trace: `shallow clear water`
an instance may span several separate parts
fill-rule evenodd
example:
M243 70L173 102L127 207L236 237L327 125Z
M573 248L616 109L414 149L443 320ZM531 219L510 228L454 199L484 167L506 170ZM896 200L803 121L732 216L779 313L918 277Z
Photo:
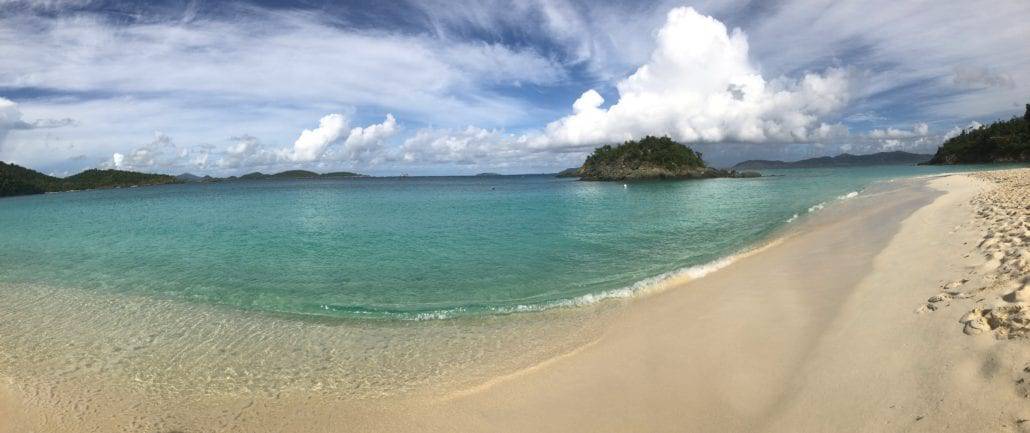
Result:
M886 167L765 171L769 177L675 182L601 183L559 179L550 176L419 178L271 181L181 185L54 194L0 200L0 283L22 283L136 294L274 312L369 318L423 318L542 309L552 306L582 303L621 293L638 282L682 268L701 265L747 248L784 226L788 221L879 180L970 168L890 166Z

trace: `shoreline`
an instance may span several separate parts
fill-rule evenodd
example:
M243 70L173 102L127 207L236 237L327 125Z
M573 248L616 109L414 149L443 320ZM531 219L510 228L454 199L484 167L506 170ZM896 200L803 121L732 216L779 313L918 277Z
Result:
M791 235L752 251L702 278L662 280L671 287L614 305L535 313L555 317L576 309L585 317L533 336L551 336L589 324L598 326L523 365L453 389L357 401L294 389L267 396L226 394L188 402L145 400L134 406L109 394L119 388L87 383L85 397L48 408L45 393L36 394L33 408L0 382L0 418L16 419L5 433L23 426L42 431L75 425L85 430L143 429L161 431L408 431L491 431L503 426L507 431L663 431L668 430L777 431L892 430L959 431L986 421L1013 431L1027 426L1012 383L1005 390L1004 375L1017 375L1019 359L1030 360L1026 345L1000 343L986 335L966 337L957 321L962 308L915 312L940 287L983 265L975 251L978 233L969 201L987 187L969 175L944 174L933 178L904 180L912 185L860 194L843 206L829 206ZM62 416L47 412L61 408L73 411L84 402L89 410ZM512 327L510 341L526 341L525 328ZM989 354L993 376L976 378ZM899 376L906 386L892 388L889 381ZM482 342L453 348L491 347ZM962 408L974 398L977 412ZM869 419L891 423L873 428Z

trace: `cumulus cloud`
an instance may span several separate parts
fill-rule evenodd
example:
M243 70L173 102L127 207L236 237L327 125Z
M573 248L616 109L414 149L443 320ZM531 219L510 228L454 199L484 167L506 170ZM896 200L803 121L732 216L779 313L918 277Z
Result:
M396 120L393 115L388 113L385 119L382 123L370 125L365 127L356 127L351 130L343 144L343 151L339 158L351 161L363 160L373 155L382 148L384 141L390 138L397 132L398 128Z
M147 144L137 148L124 157L123 161L123 165L135 168L152 167L156 165L158 158L162 157L169 148L175 148L170 138L166 134L156 131L154 140Z
M328 146L339 140L341 136L348 126L349 122L347 118L342 114L338 113L333 113L325 116L320 119L318 128L314 129L305 129L301 134L299 138L294 142L291 157L294 161L307 162L314 161L321 158Z
M198 146L196 153L193 148L177 145L170 136L160 131L155 131L153 140L134 148L124 153L120 151L113 153L110 160L100 164L104 168L112 168L124 170L136 170L151 171L155 169L166 169L181 168L193 163L200 163L198 167L206 167L206 152L203 147Z
M217 163L217 166L224 169L234 169L242 167L258 167L272 164L283 158L287 154L285 150L278 152L271 151L265 148L261 142L255 137L248 135L231 137L232 144L225 149Z
M320 120L318 128L312 129L305 129L294 143L292 149L286 156L290 160L297 162L310 162L326 160L366 161L378 157L377 153L382 147L384 141L394 135L398 129L397 121L393 115L388 113L383 123L355 127L348 130L350 120L346 115L339 113L334 113L323 116ZM338 144L337 148L331 148Z
M904 130L895 128L877 129L870 131L869 136L875 139L897 139L928 136L929 132L929 126L925 123L918 123L913 126L911 130Z
M519 141L516 137L497 130L491 130L471 126L457 131L432 129L428 128L417 131L413 136L405 140L401 148L400 160L406 162L439 163L455 163L465 165L475 164L479 161L503 159L507 156L519 153L523 150L512 145Z
M295 164L324 166L327 162L344 162L367 161L373 158L383 158L381 152L384 141L393 136L399 128L393 114L387 114L383 122L366 126L347 129L349 121L344 114L332 113L322 117L317 128L304 130L291 147L268 147L256 137L246 134L231 137L227 146L220 148L207 144L180 146L165 133L155 131L153 140L126 152L122 151L114 152L109 160L102 163L102 167L130 170L173 171L211 168L231 172L241 169L283 169Z
M1 0L0 21L0 73L0 87L31 93L43 88L50 96L21 101L21 110L35 118L74 117L82 125L71 138L43 128L62 125L62 120L0 122L0 156L43 167L83 153L94 162L118 152L127 165L136 151L118 146L148 141L153 130L165 131L181 143L218 143L207 150L194 146L167 150L154 162L242 170L250 164L320 165L338 161L398 161L491 161L500 164L584 154L594 145L649 134L668 134L727 160L782 149L812 157L846 145L856 152L935 145L945 135L898 124L893 115L959 124L1004 116L1016 102L1021 113L1028 89L1019 78L1030 74L1026 32L993 29L1019 29L1030 13L1030 3L981 0L941 3L930 9L912 2L791 0L768 7L744 0L693 2L696 17L679 8L676 20L667 12L683 0L648 2L557 0L413 0L404 20L365 8L350 10L330 5L269 8L244 2L182 12L149 5L50 1ZM313 120L342 108L383 110L410 124L434 126L426 131L400 129L396 119L356 135L351 120L314 156L293 154L299 131L321 129ZM574 89L581 97L554 98ZM852 135L840 121L864 132ZM854 19L858 9L866 19Z
M759 143L814 142L847 136L849 130L842 124L825 122L820 119L838 111L849 99L847 73L842 69L831 68L821 74L807 73L799 80L763 78L749 59L747 36L739 29L730 31L719 21L687 7L670 10L665 25L657 32L656 47L649 61L616 85L619 97L615 103L606 108L604 97L595 89L586 90L572 105L572 114L549 123L543 130L516 135L475 127L457 131L441 130L421 130L404 142L401 160L465 164L486 160L528 161L542 155L581 154L596 145L623 141L649 135L667 135L686 143L713 143L740 142Z
M728 30L724 24L689 7L670 10L665 24L657 33L656 47L649 61L630 76L617 84L619 99L608 108L603 108L604 98L591 88L573 103L573 114L548 124L544 133L534 144L542 147L587 146L651 135L667 135L683 142L807 142L821 139L834 132L836 128L821 121L821 117L833 113L844 105L849 98L847 74L843 69L829 69L822 74L807 73L798 81L781 78L765 80L750 61L747 36L740 29Z

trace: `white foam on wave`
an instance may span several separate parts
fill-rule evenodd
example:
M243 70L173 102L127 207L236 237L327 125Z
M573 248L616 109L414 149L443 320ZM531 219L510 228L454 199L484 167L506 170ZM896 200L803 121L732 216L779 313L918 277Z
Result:
M529 312L538 312L558 308L569 308L589 306L608 300L625 299L661 292L681 283L702 278L712 273L722 269L743 258L775 245L780 240L776 240L761 246L735 254L717 259L708 263L682 268L639 281L629 286L596 293L589 293L572 298L556 300L537 304L528 304L490 308L491 312L498 314L507 314ZM449 318L454 316L445 312L421 315L413 320L428 320Z
M660 292L678 283L702 278L711 273L724 268L742 258L763 250L781 241L775 240L764 245L703 264L682 268L639 281L629 286L596 293L589 293L570 298L532 304L522 304L507 306L487 307L486 312L496 314L509 314L529 312L539 312L557 308L568 308L588 306L607 300L624 299ZM418 321L427 320L443 320L474 313L465 307L456 308L402 315L401 319ZM808 214L822 210L827 206L827 202L821 202L808 208ZM848 200L859 196L859 191L853 191L836 198L841 201ZM785 223L791 223L799 218L799 214L795 213Z
M853 191L846 194L838 196L837 199L840 201L848 200L859 196L859 191ZM808 208L808 213L813 213L824 209L827 204L826 202L821 202ZM795 219L796 215L787 221L790 222Z

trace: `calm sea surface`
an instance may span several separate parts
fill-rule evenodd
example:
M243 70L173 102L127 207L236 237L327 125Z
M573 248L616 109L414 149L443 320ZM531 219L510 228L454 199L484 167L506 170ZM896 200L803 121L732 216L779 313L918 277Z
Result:
M385 319L418 319L515 312L578 304L630 293L649 279L686 268L697 267L748 248L796 219L883 179L939 173L957 168L895 166L889 167L765 171L767 177L674 182L598 183L542 176L397 178L271 181L179 185L55 194L0 199L0 283L31 284L140 295L279 313Z

